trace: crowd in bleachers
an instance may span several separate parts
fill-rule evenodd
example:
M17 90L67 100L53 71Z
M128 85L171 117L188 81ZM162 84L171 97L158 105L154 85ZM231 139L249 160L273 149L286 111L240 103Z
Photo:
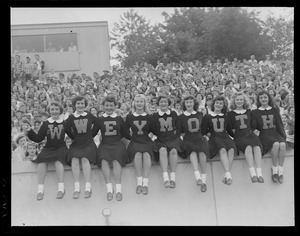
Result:
M37 56L34 58L26 57L26 61L21 61L20 56L17 55L11 58L11 141L13 154L19 153L23 155L12 155L24 160L34 160L43 146L43 142L37 145L27 141L27 137L22 134L27 126L32 126L37 133L42 122L49 117L47 106L51 101L56 101L62 104L64 109L63 115L65 119L75 111L71 100L78 95L84 96L88 101L87 111L98 117L103 114L103 108L102 101L106 95L114 95L118 102L117 113L124 117L131 111L134 96L140 93L145 94L148 102L147 107L150 114L157 111L157 97L162 94L167 94L171 100L171 106L179 115L182 111L182 101L184 97L191 95L197 99L203 112L210 112L212 99L218 95L224 95L228 101L235 92L241 91L248 95L251 101L251 109L256 109L256 95L262 90L268 90L273 97L275 104L279 107L285 127L288 145L293 148L294 139L294 64L290 61L279 61L272 59L268 56L263 60L258 62L253 55L248 59L239 60L235 58L231 61L225 58L224 60L219 59L215 61L207 60L203 62L197 60L192 62L172 62L164 58L154 66L145 62L137 62L134 66L127 68L114 66L110 71L103 71L102 75L94 71L92 75L71 73L57 73L53 70L49 72L44 71L45 62ZM94 138L96 144L100 144L99 135ZM72 141L66 138L67 145Z

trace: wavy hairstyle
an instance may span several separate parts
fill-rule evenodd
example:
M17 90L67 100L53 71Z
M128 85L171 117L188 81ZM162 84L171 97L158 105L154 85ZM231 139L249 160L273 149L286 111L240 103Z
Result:
M82 96L77 96L72 100L72 104L74 108L75 106L77 101L79 101L84 100L85 106L85 108L88 104L88 102L86 98Z
M50 106L55 106L59 107L60 113L61 114L62 114L64 110L62 105L60 105L62 104L56 101L52 101L52 103L51 101L47 107L47 111L50 115Z
M270 95L268 91L264 90L262 91L260 91L257 95L257 102L256 100L257 107L261 107L261 104L259 100L259 97L265 94L268 96L268 105L274 108L275 107L274 104L272 96Z
M147 104L147 99L145 95L141 94L137 94L134 98L132 104L132 111L135 112L136 110L135 104L135 100L136 98L140 98L143 99L144 103L144 110L147 114L148 113Z
M250 100L248 96L246 94L242 92L237 92L233 94L230 100L230 104L229 106L230 110L235 110L236 108L235 100L237 96L243 96L244 100L243 109L249 109L250 107Z
M190 96L185 97L182 102L182 107L183 111L187 110L186 106L185 105L185 101L189 100L193 100L194 102L194 108L193 106L194 111L198 111L199 105L199 103L195 97L190 95Z
M223 107L221 111L221 113L226 114L228 110L228 108L227 99L223 96L219 95L217 96L214 98L213 98L211 107L211 111L214 111L214 106L216 101L223 101Z

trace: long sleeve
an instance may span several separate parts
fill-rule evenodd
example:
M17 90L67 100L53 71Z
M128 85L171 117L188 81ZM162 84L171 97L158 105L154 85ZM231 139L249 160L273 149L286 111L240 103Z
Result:
M255 114L255 111L251 111L250 116L251 124L250 125L252 130L258 129L257 128L256 116L257 117Z
M75 137L71 129L69 119L67 123L67 121L64 122L65 132L71 139L74 139Z
M96 118L93 124L93 127L91 131L92 137L94 137L98 134L100 127L100 119L98 118Z
M209 131L208 126L208 114L207 114L205 115L204 115L201 126L201 131L202 135L207 135Z
M284 138L285 141L286 139L286 133L284 129L284 127L279 111L280 110L275 108L274 110L275 116L275 120L276 130L282 138Z
M43 122L43 123L39 130L37 134L31 129L32 130L29 130L27 135L29 139L37 143L38 143L44 140L47 134L47 126L46 122Z
M128 116L127 115L125 123L122 117L121 118L121 136L129 140L133 139L132 138L130 134L129 129L130 126L127 120Z

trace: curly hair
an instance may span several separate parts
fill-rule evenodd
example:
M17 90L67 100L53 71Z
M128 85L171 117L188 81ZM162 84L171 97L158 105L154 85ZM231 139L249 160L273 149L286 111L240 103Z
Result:
M135 111L136 111L135 100L136 98L140 98L143 99L144 103L144 110L147 114L148 113L147 110L147 99L145 95L141 94L137 94L134 98L132 104L132 110Z
M77 96L72 100L72 104L74 108L75 106L77 101L79 101L84 100L85 106L85 108L88 104L88 102L86 98L82 96Z
M216 101L223 101L223 107L221 111L224 114L226 114L228 110L228 108L227 99L223 96L219 95L217 96L214 98L213 98L211 107L211 111L214 111L215 110L214 106Z
M116 107L117 105L118 104L116 99L115 96L111 95L109 95L107 96L103 99L102 104L103 106L105 103L106 102L113 102Z
M261 96L265 94L268 96L268 105L274 108L273 98L272 97L269 93L268 91L264 90L262 91L260 91L257 95L257 107L260 107L261 105L259 98Z
M194 108L193 106L194 111L197 111L199 107L199 103L195 97L190 95L190 96L185 97L182 102L182 108L184 112L186 109L187 109L185 103L185 101L189 100L193 100L194 104Z
M244 100L243 109L249 109L250 107L250 100L248 96L246 94L242 92L237 92L233 94L230 100L230 104L229 106L230 110L235 110L236 108L235 100L237 96L243 96Z

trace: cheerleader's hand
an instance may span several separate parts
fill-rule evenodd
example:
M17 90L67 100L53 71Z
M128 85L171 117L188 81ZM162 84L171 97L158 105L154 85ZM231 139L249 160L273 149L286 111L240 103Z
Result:
M259 132L260 133L257 129L253 131L257 136L259 136Z

